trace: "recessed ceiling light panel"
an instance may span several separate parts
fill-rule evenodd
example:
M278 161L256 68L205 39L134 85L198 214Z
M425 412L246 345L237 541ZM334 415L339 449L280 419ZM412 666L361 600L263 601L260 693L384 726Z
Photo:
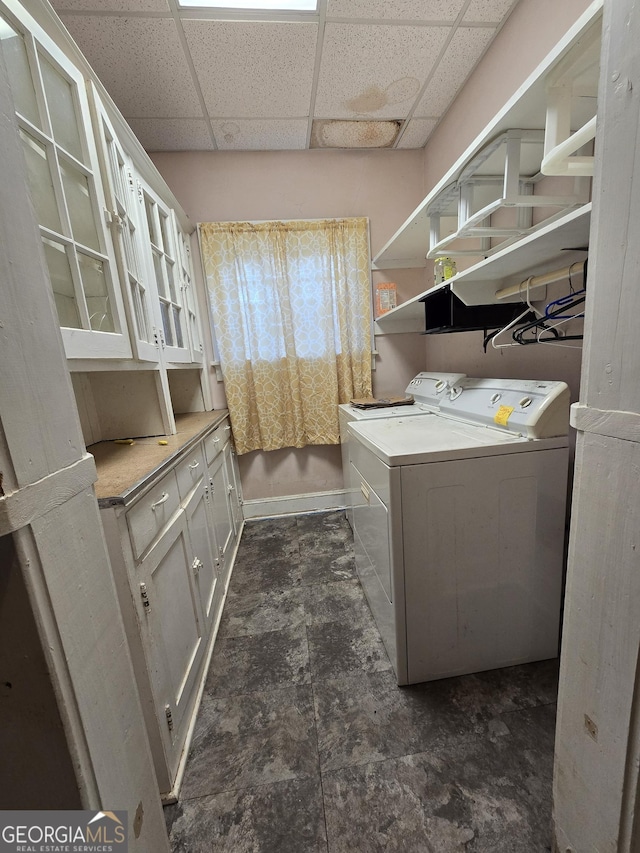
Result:
M397 120L341 120L317 119L312 123L311 148L387 148L392 146L399 132L402 122Z
M266 11L293 11L316 12L318 0L178 0L178 5L182 7L195 8L203 8L225 10L242 10L259 12Z

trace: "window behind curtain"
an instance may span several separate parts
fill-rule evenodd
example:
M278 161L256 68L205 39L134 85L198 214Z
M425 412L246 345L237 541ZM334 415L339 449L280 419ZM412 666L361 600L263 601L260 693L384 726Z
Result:
M238 452L339 443L338 403L371 394L371 322L368 232L367 218L253 223L205 223L198 227L228 405Z

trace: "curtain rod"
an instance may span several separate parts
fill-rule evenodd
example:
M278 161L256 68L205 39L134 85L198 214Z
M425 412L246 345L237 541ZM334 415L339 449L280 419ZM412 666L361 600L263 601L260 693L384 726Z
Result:
M536 276L531 277L527 286L527 278L519 283L499 290L495 292L495 299L503 299L510 296L526 294L527 290L530 290L548 285L569 277L576 272L584 273L584 262L580 261L560 269ZM577 265L580 269L578 270L574 269Z

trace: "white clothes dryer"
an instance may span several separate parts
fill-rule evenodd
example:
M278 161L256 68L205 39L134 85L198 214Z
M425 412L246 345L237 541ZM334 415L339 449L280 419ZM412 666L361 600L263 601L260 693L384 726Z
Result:
M432 417L402 417L349 424L351 476L357 487L353 516L357 571L400 684L414 683L555 657L558 651L563 572L568 454L569 390L565 383L464 378L448 390Z

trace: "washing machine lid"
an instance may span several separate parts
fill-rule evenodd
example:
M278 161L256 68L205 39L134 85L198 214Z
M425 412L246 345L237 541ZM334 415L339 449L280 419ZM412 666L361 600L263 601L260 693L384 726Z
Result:
M567 437L563 436L533 441L515 433L501 432L494 428L465 423L454 419L435 414L432 418L409 416L405 418L349 423L348 428L351 434L387 465L394 466L467 459L567 446Z
M426 407L419 403L407 404L401 406L364 409L354 407L350 404L339 404L339 410L345 414L348 421L355 420L376 420L384 418L391 418L432 414L432 409Z

